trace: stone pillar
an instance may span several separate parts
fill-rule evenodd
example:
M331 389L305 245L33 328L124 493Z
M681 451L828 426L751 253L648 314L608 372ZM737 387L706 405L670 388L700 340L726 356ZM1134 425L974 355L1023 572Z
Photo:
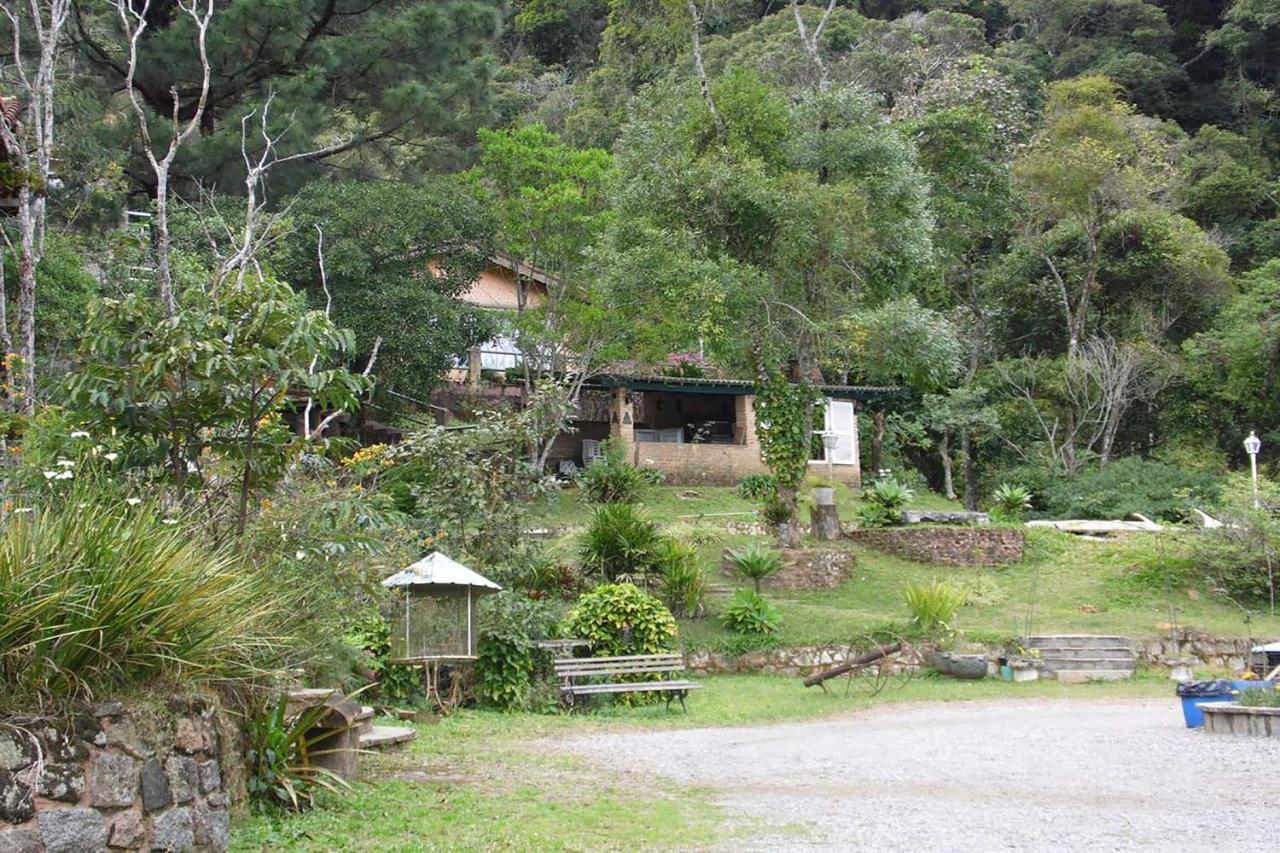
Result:
M628 458L634 457L634 410L628 389L620 388L614 388L610 405L610 436L612 440L623 443L628 449Z
M478 386L481 378L482 360L482 355L479 347L472 347L469 351L467 373L467 384L473 388Z
M754 395L739 395L734 398L735 418L734 443L741 446L754 447L759 446L755 428Z

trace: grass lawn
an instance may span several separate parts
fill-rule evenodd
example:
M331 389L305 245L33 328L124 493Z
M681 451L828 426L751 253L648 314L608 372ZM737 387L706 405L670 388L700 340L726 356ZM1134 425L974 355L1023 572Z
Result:
M881 626L904 623L909 617L901 595L905 584L940 577L972 589L974 603L961 609L954 626L969 640L988 641L1021 636L1030 623L1030 633L1098 633L1154 637L1168 632L1170 624L1224 636L1280 637L1280 621L1255 608L1247 615L1237 606L1199 588L1168 587L1162 582L1161 565L1177 563L1194 575L1186 543L1191 534L1134 534L1106 541L1093 541L1051 530L1030 529L1026 558L1018 565L996 568L953 568L916 563L846 541L833 545L853 551L857 562L854 577L834 591L767 593L784 620L776 642L785 645L850 642ZM721 574L720 561L725 548L738 548L752 541L770 544L770 537L733 534L724 529L723 522L752 516L718 516L714 513L749 511L753 505L724 487L656 487L645 497L644 510L674 535L697 545L710 581L723 589L738 582ZM573 489L558 494L540 507L534 524L556 528L584 523L590 511ZM682 621L682 641L687 648L741 648L741 641L724 630L715 618ZM567 530L551 540L552 553L567 561L575 561L578 533ZM843 518L852 518L859 502L855 493L842 485L837 496ZM954 507L938 495L926 495L912 505L924 508ZM713 599L710 609L714 615L720 603Z
M255 816L234 825L232 850L590 850L704 846L752 830L738 822L726 823L708 790L683 788L663 781L605 773L578 757L556 750L555 741L569 736L605 730L763 724L828 716L888 703L1013 698L1083 698L1173 696L1169 680L1145 673L1134 681L1071 686L1050 682L1010 684L994 680L968 682L921 676L870 698L856 688L848 697L840 680L831 693L802 686L799 679L762 676L709 677L689 701L690 714L667 713L662 705L610 706L589 714L510 714L465 710L434 724L418 724L419 738L402 751L362 757L364 777L346 797L327 797L319 808L294 816Z

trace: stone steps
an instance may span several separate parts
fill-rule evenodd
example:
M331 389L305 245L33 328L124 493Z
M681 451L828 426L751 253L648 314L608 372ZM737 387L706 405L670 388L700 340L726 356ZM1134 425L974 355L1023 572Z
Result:
M418 736L416 730L410 727L383 726L373 725L367 733L362 732L360 739L360 749L380 750L412 741Z
M1028 646L1037 652L1042 663L1044 674L1055 678L1060 681L1076 683L1085 681L1120 680L1131 678L1135 672L1137 660L1131 644L1123 637L1100 635L1049 635L1028 638Z

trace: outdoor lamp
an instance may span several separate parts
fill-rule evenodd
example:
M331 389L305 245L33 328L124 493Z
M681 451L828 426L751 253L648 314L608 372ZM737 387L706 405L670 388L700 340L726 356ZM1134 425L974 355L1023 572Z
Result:
M833 456L838 443L838 434L830 430L820 433L825 451L825 457L827 462L829 486L834 486L833 469Z
M1260 508L1257 462L1257 456L1261 448L1261 441L1257 436L1255 431L1251 430L1250 434L1244 439L1244 446L1250 458L1251 464L1251 469L1255 508Z

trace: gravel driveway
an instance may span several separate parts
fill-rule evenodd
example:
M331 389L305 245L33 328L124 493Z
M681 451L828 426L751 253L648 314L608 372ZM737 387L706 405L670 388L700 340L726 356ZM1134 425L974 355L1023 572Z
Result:
M620 774L657 774L690 785L711 789L747 833L726 844L726 850L829 849L885 851L1100 850L1280 850L1280 741L1205 734L1185 729L1175 698L1164 700L1075 701L1015 701L887 706L836 720L802 724L595 735L560 744Z

